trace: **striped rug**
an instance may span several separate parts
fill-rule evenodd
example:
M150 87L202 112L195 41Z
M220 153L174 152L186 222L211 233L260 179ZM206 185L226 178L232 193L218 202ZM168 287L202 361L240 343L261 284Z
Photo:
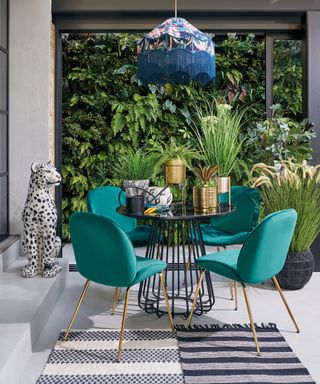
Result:
M249 325L225 325L221 327L217 325L209 326L196 326L189 330L182 326L177 326L177 333L179 344L185 384L283 384L315 384L306 368L300 362L274 324L257 327L257 333L259 340L262 354L261 358L257 356L251 330Z
M62 332L56 345L52 352L41 376L38 380L37 384L144 384L184 384L176 335L171 330L126 330L123 343L123 349L120 363L115 362L119 336L119 331L113 330L104 330L74 331L70 333L68 341L63 342L64 332Z

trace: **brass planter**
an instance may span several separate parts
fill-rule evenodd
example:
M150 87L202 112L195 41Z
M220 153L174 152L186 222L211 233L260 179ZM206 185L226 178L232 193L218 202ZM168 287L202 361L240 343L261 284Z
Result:
M166 184L184 184L186 180L186 165L184 161L180 159L171 159L165 163L166 179Z
M202 187L204 188L193 187L193 201L194 209L196 212L207 213L212 212L217 208L218 204L218 194L217 187Z

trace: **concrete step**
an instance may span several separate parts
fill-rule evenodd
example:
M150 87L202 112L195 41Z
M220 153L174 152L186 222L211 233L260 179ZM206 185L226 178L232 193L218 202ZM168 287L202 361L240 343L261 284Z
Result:
M20 259L20 237L18 236L10 236L4 240L0 243L0 273L7 270L19 257Z
M51 314L60 295L65 286L68 267L68 261L66 256L59 260L63 270L54 278L50 279L46 279L39 276L29 279L22 278L20 274L20 269L26 262L25 257L20 257L0 274L0 373L0 383L5 383L16 384L20 378L24 370L25 366L24 362L27 362L31 355L32 349Z

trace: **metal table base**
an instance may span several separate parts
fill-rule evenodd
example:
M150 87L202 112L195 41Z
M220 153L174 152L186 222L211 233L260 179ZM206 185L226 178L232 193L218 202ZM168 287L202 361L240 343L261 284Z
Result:
M164 272L164 276L168 295L173 317L178 314L187 317L190 312L196 284L200 275L200 271L194 261L199 257L206 254L201 232L200 227L200 219L195 218L186 220L156 220L152 222L152 229L150 235L145 257L149 258L162 260L167 263L167 268ZM148 313L156 313L159 317L167 313L165 307L164 297L161 290L160 281L157 274L141 283L139 288L138 299L139 306ZM209 272L206 272L202 282L195 312L196 316L210 311L215 301L212 284ZM183 308L177 306L178 302L183 304Z

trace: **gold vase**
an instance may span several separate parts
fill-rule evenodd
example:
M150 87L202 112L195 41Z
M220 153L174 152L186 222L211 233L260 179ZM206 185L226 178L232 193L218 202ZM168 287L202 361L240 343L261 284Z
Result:
M218 190L218 194L228 193L228 203L230 207L231 205L231 181L230 176L226 177L219 177L217 178Z
M206 213L212 212L217 208L218 204L218 194L217 187L202 187L204 188L193 187L193 204L195 212Z
M166 184L184 184L186 180L186 165L184 161L180 159L172 159L167 161L165 165L166 177Z
M219 177L217 178L218 184L218 193L225 193L230 191L230 177Z

